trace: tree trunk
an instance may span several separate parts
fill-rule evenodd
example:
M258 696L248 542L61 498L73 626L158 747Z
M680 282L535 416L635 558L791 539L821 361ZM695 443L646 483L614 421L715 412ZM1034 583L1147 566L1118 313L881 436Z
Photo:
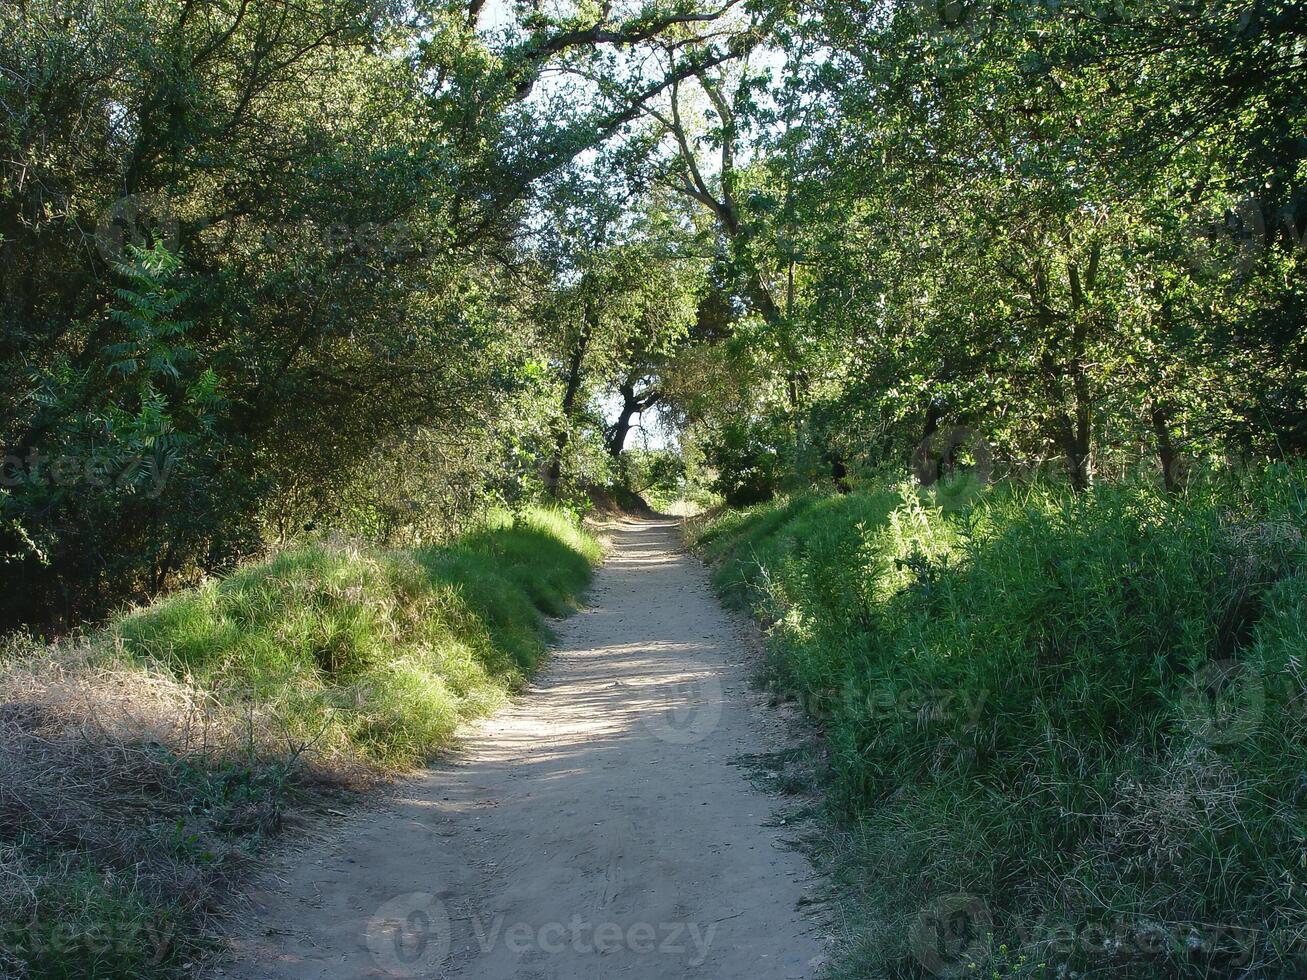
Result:
M1076 492L1088 490L1093 481L1093 405L1086 351L1088 345L1092 297L1099 266L1101 250L1096 242L1091 248L1084 268L1076 261L1067 262L1067 273L1071 299L1069 311L1063 316L1071 322L1071 333L1064 343L1069 356L1066 370L1061 369L1051 347L1046 346L1041 355L1041 365L1056 410L1052 422L1052 434L1066 461L1069 482ZM1032 282L1031 295L1043 332L1043 342L1048 346L1056 333L1046 268L1042 261L1037 261ZM1069 394L1065 383L1070 378Z
M939 430L939 423L944 415L944 408L936 398L929 397L926 404L922 435L915 452L912 465L921 486L931 486L940 479L943 460L934 458L931 449L932 438Z
M850 493L851 488L847 481L848 473L847 467L841 455L836 452L830 452L828 456L832 479L838 493L842 495Z
M606 444L608 451L615 459L621 456L632 425L632 419L658 403L662 398L662 394L653 386L640 393L636 393L635 386L638 375L619 385L618 389L623 398L623 406L618 418L608 430Z
M619 389L623 397L623 406L618 418L611 427L607 441L607 448L610 455L615 459L619 458L624 450L626 440L630 431L632 419L640 410L640 403L636 396L632 386L621 386Z
M543 477L546 490L553 496L558 497L561 480L562 459L570 438L570 429L581 384L583 363L591 336L591 306L587 301L584 321L569 361L563 398L561 403L562 421L556 433L554 450L544 469Z
M1169 426L1170 410L1168 405L1154 401L1150 407L1150 418L1156 441L1156 446L1165 489L1171 495L1179 492L1179 476L1178 469L1179 455L1175 447Z
M1083 358L1084 332L1078 323L1073 332L1072 391L1074 402L1074 417L1064 416L1064 451L1067 457L1070 480L1074 489L1079 492L1089 489L1093 481L1092 438L1092 411L1087 370Z
M1088 433L1088 416L1078 404L1075 424L1066 426L1070 436L1066 440L1065 451L1067 456L1070 481L1074 490L1081 492L1089 489L1093 481L1092 453Z
M1080 265L1074 261L1068 264L1068 272L1072 303L1071 369L1074 404L1074 426L1066 447L1072 485L1078 491L1088 490L1093 480L1092 443L1092 405L1086 355L1088 337L1090 296L1095 286L1101 251L1096 243L1092 246L1082 282Z

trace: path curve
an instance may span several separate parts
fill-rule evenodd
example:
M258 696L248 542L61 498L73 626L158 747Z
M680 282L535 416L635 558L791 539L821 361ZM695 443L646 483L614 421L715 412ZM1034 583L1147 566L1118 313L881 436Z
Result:
M781 726L748 688L750 654L739 625L712 597L702 565L680 552L677 524L667 521L629 521L614 528L611 556L596 576L586 610L559 625L560 642L547 669L513 705L477 725L454 757L404 786L394 804L345 819L334 837L295 854L274 885L255 892L246 933L231 937L235 959L224 966L225 976L295 980L389 976L551 980L691 977L762 980L812 977L823 956L818 928L797 910L813 872L773 824L777 802L755 789L735 761L741 753L780 748Z

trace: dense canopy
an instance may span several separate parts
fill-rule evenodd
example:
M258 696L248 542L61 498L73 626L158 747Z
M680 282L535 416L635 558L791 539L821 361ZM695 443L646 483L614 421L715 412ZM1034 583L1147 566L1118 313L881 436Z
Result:
M327 527L381 539L446 537L487 504L610 484L712 491L737 504L813 483L846 488L881 468L930 470L979 458L998 472L1050 473L1076 487L1142 468L1176 489L1196 462L1249 462L1301 453L1307 440L1304 412L1304 15L1298 3L828 2L824 0L554 0L471 2L39 0L6 7L0 41L1 444L0 543L7 581L0 617L7 625L63 626L227 566L275 542Z

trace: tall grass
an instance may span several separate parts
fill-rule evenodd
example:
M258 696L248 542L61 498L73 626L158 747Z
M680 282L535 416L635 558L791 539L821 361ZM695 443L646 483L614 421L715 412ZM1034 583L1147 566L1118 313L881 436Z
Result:
M1105 486L1079 496L1051 486L947 487L925 493L904 486L838 498L796 498L720 518L699 536L723 594L754 606L772 625L773 685L799 699L826 727L833 799L850 833L839 862L865 916L850 936L844 968L856 976L919 976L948 967L1003 976L1304 976L1307 929L1307 685L1302 661L1307 651L1307 469L1276 467L1254 478L1198 481L1180 498L1143 485ZM932 923L940 909L975 932L954 929L951 948Z
M102 633L71 650L14 649L0 666L0 976L134 978L174 975L195 953L205 920L263 840L277 831L288 808L306 805L335 787L359 785L418 766L452 741L461 722L494 709L540 665L550 635L545 617L570 610L600 554L597 542L561 513L536 508L516 515L497 514L453 545L408 552L311 545L120 617Z
M320 757L353 760L390 769L411 768L447 742L462 721L492 709L534 669L544 652L547 633L541 614L562 615L588 579L598 544L559 513L535 509L519 516L497 515L454 545L411 552L374 552L358 548L304 547L126 616L111 627L110 634L130 657L167 665L172 672L229 701L253 704L280 725L293 745L312 745Z

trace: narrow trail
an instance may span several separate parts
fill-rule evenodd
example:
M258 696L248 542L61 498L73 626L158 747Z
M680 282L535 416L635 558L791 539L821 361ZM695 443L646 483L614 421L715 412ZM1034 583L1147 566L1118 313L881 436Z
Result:
M235 959L224 966L225 976L248 978L438 977L603 980L614 977L779 980L814 976L822 957L819 929L797 910L812 872L802 857L782 844L785 827L771 827L778 802L754 788L735 760L742 753L780 748L781 724L748 689L749 653L738 626L710 594L703 566L678 551L678 528L669 521L624 522L614 530L611 558L598 573L585 611L559 625L560 642L545 673L513 705L478 725L452 759L403 787L398 799L378 812L358 813L266 881L243 928L231 937Z

